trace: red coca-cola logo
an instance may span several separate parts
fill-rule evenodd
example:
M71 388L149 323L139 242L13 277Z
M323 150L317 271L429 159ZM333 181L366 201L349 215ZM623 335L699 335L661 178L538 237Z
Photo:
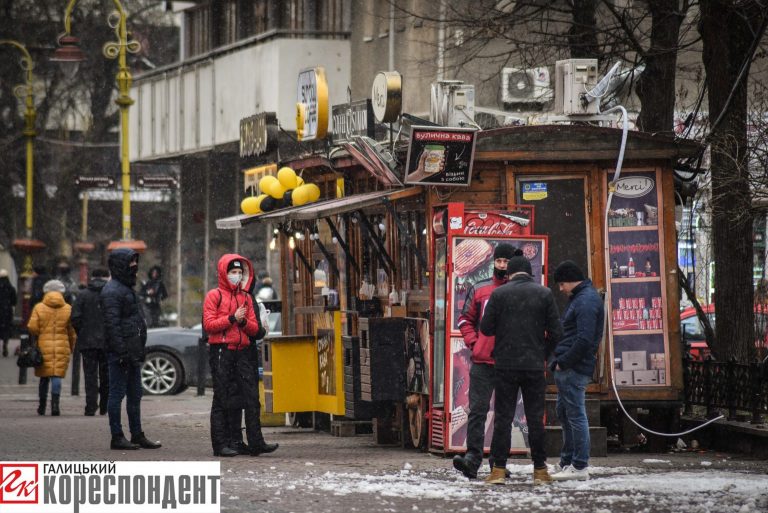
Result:
M513 214L484 214L468 217L466 218L463 233L467 235L494 236L509 236L527 233L526 227L529 225L529 220L521 216L516 216Z

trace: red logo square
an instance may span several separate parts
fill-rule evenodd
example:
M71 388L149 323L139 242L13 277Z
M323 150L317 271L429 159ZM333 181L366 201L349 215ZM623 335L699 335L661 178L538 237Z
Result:
M18 463L16 464L0 464L0 504L38 504L38 464L28 464Z

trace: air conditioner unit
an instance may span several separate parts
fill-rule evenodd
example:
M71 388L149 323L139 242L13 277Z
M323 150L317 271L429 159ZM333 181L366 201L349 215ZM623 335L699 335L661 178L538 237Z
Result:
M527 117L495 109L476 106L475 111L475 123L483 129L491 129L512 126L522 126L528 124Z
M439 125L456 127L474 125L475 109L475 94L474 85L455 80L448 80L432 83L431 88L430 121Z
M555 101L554 110L556 114L571 115L590 115L598 113L599 102L589 102L585 93L594 89L598 82L598 68L596 59L570 59L556 62L555 73Z
M543 67L529 69L509 68L503 68L501 78L501 99L504 104L523 103L544 103L552 100L553 96L553 91L550 85L550 74L548 68Z

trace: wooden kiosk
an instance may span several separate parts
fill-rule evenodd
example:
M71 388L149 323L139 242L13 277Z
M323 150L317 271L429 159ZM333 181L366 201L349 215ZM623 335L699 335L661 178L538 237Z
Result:
M548 263L545 282L555 290L561 310L567 302L552 279L553 268L562 260L572 259L587 271L597 288L605 291L608 308L606 336L588 396L606 406L616 402L610 380L615 378L622 401L645 407L677 405L682 397L682 353L679 328L679 302L673 168L677 160L696 154L697 144L639 132L629 132L620 179L612 184L623 131L617 129L564 125L499 128L478 133L469 187L385 187L365 163L344 152L330 152L335 158L318 155L286 163L323 189L323 201L255 216L237 216L216 221L219 228L239 228L253 222L268 222L277 227L281 263L281 290L284 338L269 338L264 345L264 368L267 411L297 411L290 408L320 408L328 414L383 420L403 443L442 452L453 452L442 438L453 416L446 399L457 384L450 379L451 345L435 338L434 282L440 271L434 258L434 239L430 217L435 206L461 202L468 208L479 205L533 206L535 218L534 235L547 237ZM383 346L390 347L390 370L383 378L371 364ZM298 360L307 368L316 369L302 378L289 368ZM416 333L420 351L414 364L414 339L406 343L406 333ZM420 373L420 386L412 386L414 373ZM606 212L609 189L614 191L610 209ZM340 183L342 178L345 196L336 198ZM332 385L318 376L334 376ZM316 400L320 395L334 398L328 401ZM402 355L393 366L391 355ZM423 320L407 324L402 319Z

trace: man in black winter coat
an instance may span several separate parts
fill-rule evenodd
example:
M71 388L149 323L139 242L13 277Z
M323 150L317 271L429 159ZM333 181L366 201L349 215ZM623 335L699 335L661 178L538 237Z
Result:
M117 450L128 450L142 448L153 449L161 447L160 443L149 440L142 431L140 408L142 389L140 372L144 360L146 339L146 324L141 314L138 297L133 288L136 284L139 256L134 250L126 248L121 248L110 252L108 263L112 278L101 291L100 298L105 327L107 357L109 380L108 412L111 435L111 448ZM121 422L122 399L127 396L126 408L131 436L130 442L125 438Z
M534 485L551 481L546 464L544 417L546 381L544 372L546 359L561 337L562 331L556 304L551 290L535 282L532 277L532 267L519 250L507 263L508 282L493 291L487 304L480 325L481 332L487 336L495 336L495 346L492 354L495 361L495 415L491 452L494 466L486 482L490 484L504 484L506 465L511 443L511 428L516 406L518 391L522 392L523 403L528 427L531 455L534 465Z
M2 349L3 358L8 356L8 345L13 325L13 311L17 302L17 296L16 289L12 286L8 277L8 272L4 269L0 269L0 338L3 344Z
M139 294L142 300L146 314L149 317L148 322L150 328L160 327L161 302L168 297L167 291L162 278L162 268L158 266L153 266L148 273L149 281L143 282Z
M83 360L86 401L85 416L94 416L97 409L102 416L107 412L108 388L108 377L105 347L104 323L100 301L100 294L109 279L109 272L103 268L94 268L91 274L91 279L86 288L78 293L72 309L71 322L78 335L77 344Z

